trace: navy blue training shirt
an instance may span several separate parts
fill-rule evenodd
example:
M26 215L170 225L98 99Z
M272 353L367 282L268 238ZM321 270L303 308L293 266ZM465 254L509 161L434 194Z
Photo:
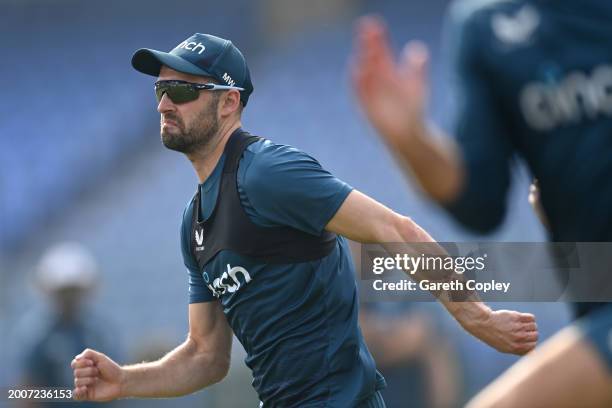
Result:
M450 14L452 49L459 90L457 123L454 130L467 165L467 183L460 197L447 208L462 224L482 232L489 231L501 223L506 209L506 196L510 183L510 166L513 156L518 153L523 157L540 185L542 204L549 221L552 239L556 241L612 241L612 2L597 0L471 0L456 2Z
M200 271L190 249L190 240L193 205L192 200L184 211L181 232L181 244L185 264L189 271L189 303L217 301L208 284L226 273L237 275L241 283L238 289L217 294L229 323L247 353L246 363L253 371L253 385L265 407L351 407L357 405L385 385L365 344L358 325L358 302L354 267L347 241L338 235L335 248L328 256L315 261L293 264L264 264L228 250L221 251ZM351 191L351 187L324 170L316 160L295 148L261 140L247 146L238 166L237 186L242 206L251 221L262 227L288 226L318 236ZM216 204L225 156L224 154L207 180L200 186L202 218L207 219L211 214Z

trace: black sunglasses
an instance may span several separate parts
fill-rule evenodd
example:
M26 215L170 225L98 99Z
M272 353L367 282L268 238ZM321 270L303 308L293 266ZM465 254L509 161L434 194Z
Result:
M167 94L173 103L178 104L189 102L198 99L200 90L226 90L235 89L242 92L244 88L233 86L215 84L213 83L201 84L178 80L161 80L156 82L155 83L155 91L158 104L161 100L164 94Z

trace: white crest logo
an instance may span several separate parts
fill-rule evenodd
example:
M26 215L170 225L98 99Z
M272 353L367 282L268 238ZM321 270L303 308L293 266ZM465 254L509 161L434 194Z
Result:
M509 45L519 45L527 42L535 31L540 22L540 17L536 9L530 6L525 6L513 15L499 14L495 14L492 19L492 27L495 34L499 40Z
M198 246L202 246L202 245L204 242L204 231L205 230L201 229L198 235L198 230L196 230L196 241L198 245Z

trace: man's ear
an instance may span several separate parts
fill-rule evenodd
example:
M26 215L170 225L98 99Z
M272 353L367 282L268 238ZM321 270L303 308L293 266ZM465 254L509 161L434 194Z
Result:
M221 116L228 116L239 110L241 102L240 99L240 92L232 90L226 93L222 99L220 106L220 112Z

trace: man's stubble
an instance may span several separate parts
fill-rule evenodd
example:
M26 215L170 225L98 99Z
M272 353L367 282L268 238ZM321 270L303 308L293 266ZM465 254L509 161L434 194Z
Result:
M213 100L205 107L199 113L193 122L191 126L187 129L182 119L170 113L165 115L164 118L174 121L177 129L172 132L161 130L161 138L162 142L166 148L186 154L191 154L204 149L211 143L219 129L219 122L217 116L217 110L219 102L219 94L213 94Z

